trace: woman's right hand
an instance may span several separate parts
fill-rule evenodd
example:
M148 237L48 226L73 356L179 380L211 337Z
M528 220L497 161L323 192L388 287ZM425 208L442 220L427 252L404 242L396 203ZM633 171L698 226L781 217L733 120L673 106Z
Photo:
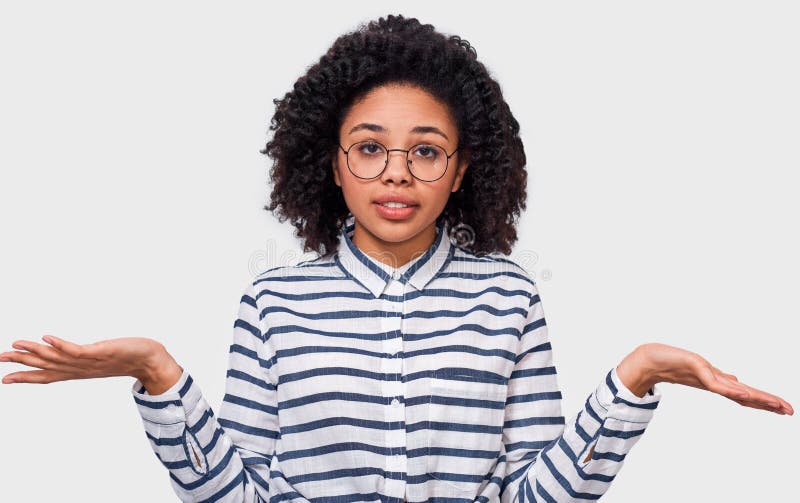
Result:
M133 337L110 339L82 345L49 335L41 337L47 344L24 340L18 340L11 345L19 351L0 352L0 362L14 362L41 369L15 372L4 376L2 383L49 383L58 381L118 376L131 376L140 380L150 394L159 394L170 388L180 377L182 370L162 344L152 339Z

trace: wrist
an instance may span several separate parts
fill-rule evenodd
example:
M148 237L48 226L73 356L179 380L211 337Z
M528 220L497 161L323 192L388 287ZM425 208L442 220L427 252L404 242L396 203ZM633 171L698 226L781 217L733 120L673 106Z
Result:
M143 368L137 377L150 395L155 395L162 394L174 385L181 377L183 370L163 346L159 345L150 358L147 359Z
M657 372L649 355L646 344L638 347L632 352L624 358L616 368L618 376L624 385L635 395L641 398L659 381Z

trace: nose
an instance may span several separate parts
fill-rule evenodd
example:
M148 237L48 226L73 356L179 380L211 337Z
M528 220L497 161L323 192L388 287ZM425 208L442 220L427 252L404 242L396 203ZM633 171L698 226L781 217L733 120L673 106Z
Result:
M406 152L398 150L392 150L388 152L387 165L381 177L384 182L391 181L399 182L404 180L409 184L412 178L410 171L410 169L407 163L407 156Z

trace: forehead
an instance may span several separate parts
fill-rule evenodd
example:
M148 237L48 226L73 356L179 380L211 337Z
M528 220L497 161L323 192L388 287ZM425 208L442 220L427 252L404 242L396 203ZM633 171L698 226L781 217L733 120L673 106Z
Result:
M419 125L435 126L446 131L449 135L455 132L456 126L449 107L428 92L420 88L408 85L388 84L373 89L353 104L344 118L340 132L346 135L352 125L362 122L368 122L382 125L392 133L404 133Z

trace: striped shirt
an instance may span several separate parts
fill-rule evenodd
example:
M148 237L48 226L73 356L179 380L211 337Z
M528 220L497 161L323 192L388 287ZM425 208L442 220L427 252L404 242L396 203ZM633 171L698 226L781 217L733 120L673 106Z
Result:
M651 419L661 395L655 386L641 399L624 386L612 367L573 418L565 422L547 328L536 283L521 266L496 254L479 257L450 242L446 224L439 224L435 241L425 253L396 269L367 256L352 243L354 218L351 214L340 232L337 254L270 269L255 276L245 289L234 325L224 399L216 415L185 367L178 383L160 395L149 395L137 379L131 390L152 449L169 472L171 486L182 501L260 502L299 501L408 501L555 502L595 500L604 494Z

